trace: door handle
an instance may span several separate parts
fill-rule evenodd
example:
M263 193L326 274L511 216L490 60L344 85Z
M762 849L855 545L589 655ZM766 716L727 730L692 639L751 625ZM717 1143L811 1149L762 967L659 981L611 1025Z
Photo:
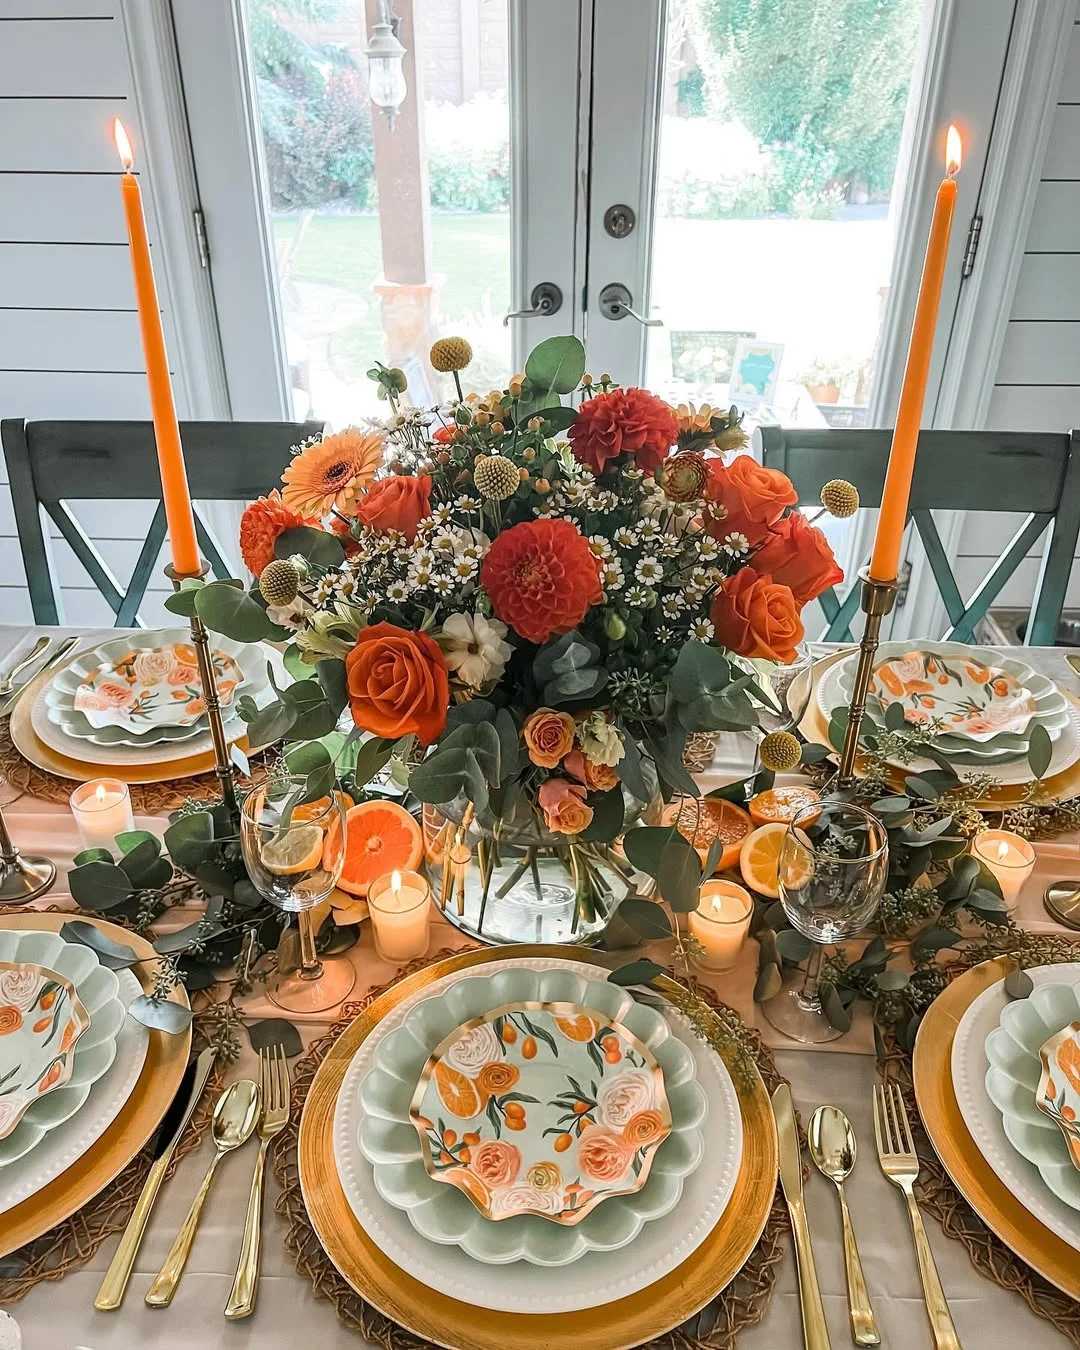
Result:
M547 317L557 313L562 306L563 296L561 289L555 283L541 282L534 287L530 295L530 308L508 312L503 319L503 326L508 326L510 320L518 318Z
M633 298L628 288L619 283L609 283L600 292L598 300L600 310L609 320L620 320L628 316L634 319L644 327L664 327L662 319L644 317L632 308Z

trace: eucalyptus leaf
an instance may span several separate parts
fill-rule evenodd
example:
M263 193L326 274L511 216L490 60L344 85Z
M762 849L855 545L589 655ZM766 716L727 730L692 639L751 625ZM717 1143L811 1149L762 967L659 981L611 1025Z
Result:
M160 857L160 843L156 837L152 836L143 840L119 859L118 866L128 877L134 886L145 888L148 884L145 879L147 875L160 875L160 868L153 873L154 864L163 861ZM166 864L169 877L172 869Z
M623 840L623 847L627 858L633 867L654 879L658 879L661 857L666 845L677 833L673 826L641 826L627 831Z
M111 970L126 969L138 964L140 960L133 948L125 944L117 942L92 923L82 920L69 920L63 924L59 934L64 940L88 947L96 953L100 964Z
M833 752L830 747L817 743L807 743L802 746L800 762L806 765L818 764L829 758Z
M295 643L291 643L282 654L284 666L288 674L295 680L315 678L317 670L313 666L305 663L300 649Z
M336 725L338 715L325 695L320 681L301 681L293 684L283 691L282 700L294 710L295 715L288 733L291 740L314 740L333 731Z
M214 581L195 592L195 608L198 615L208 629L242 643L254 643L271 639L273 627L266 613L247 592L226 581Z
M630 963L613 971L608 977L609 982L624 987L641 984L647 985L658 975L663 973L663 968L655 962L647 959L642 959Z
M672 933L671 923L665 910L659 903L636 896L629 896L620 904L618 912L621 918L626 922L645 940L662 939L670 937Z
M779 994L783 987L783 981L780 969L776 964L768 963L760 968L757 977L753 994L754 1001L758 1003L766 1002Z
M724 842L718 834L711 842L702 870L704 878L712 877L718 868L725 847Z
M662 897L675 913L688 913L696 909L699 903L702 872L701 860L696 850L680 834L675 833L661 851L657 876L658 889Z
M886 991L899 991L906 987L910 981L910 973L897 969L884 970L876 976L876 983L879 990Z
M438 805L453 801L464 788L468 766L469 751L462 748L446 748L440 746L418 765L409 772L409 788L420 801Z
M362 788L372 781L385 767L393 754L395 742L377 737L371 737L359 745L353 770L353 777L357 788Z
M533 386L534 398L544 392L567 394L576 389L585 370L585 348L577 337L570 335L550 337L537 345L527 357L524 373Z
M346 676L346 669L344 660L327 658L319 661L315 669L316 675L325 697L334 715L335 721L348 705L349 699Z
M957 946L962 940L961 936L953 930L948 929L932 924L916 934L912 941L912 954L928 954Z
M160 840L156 835L144 830L134 830L120 833L115 836L115 841L117 846L124 855L128 854L140 845L145 843L152 844L160 854Z
M92 861L74 869L68 874L68 886L72 896L80 907L94 911L108 911L130 899L134 891L130 878L119 866L101 861Z
M846 1032L851 1029L852 1021L850 1011L845 1006L835 985L830 982L823 981L820 986L820 996L822 1010L831 1026L842 1032Z
M1053 752L1053 746L1049 735L1045 727L1040 723L1035 723L1030 729L1027 755L1029 767L1036 779L1042 779L1050 765Z
M196 594L205 584L201 579L193 578L186 578L181 581L179 590L175 591L164 600L164 608L170 612L189 619L195 615L195 604Z
M912 795L927 801L932 801L941 796L941 791L927 775L912 775L905 778L905 787Z
M129 1004L128 1012L136 1020L151 1029L160 1030L168 1034L179 1034L187 1030L191 1023L193 1015L190 1009L168 1000L156 1000L146 995L140 995Z
M327 796L335 789L335 765L328 749L317 741L304 745L291 747L284 755L285 764L290 774L305 778L303 792L297 804L301 805L315 801Z
M1022 968L1016 965L1005 978L1003 985L1006 994L1012 1000L1018 1000L1026 998L1033 992L1034 984L1031 978Z
M109 850L101 847L95 847L80 851L74 856L73 865L79 867L91 862L100 862L113 863L113 855Z
M155 939L154 944L155 951L162 955L171 955L187 951L192 945L211 938L221 931L222 924L207 923L201 919L181 928L162 935Z
M560 405L554 405L540 410L532 415L542 418L547 424L544 429L544 435L555 435L570 428L577 419L577 409Z
M294 555L301 555L308 563L325 568L338 568L345 559L344 544L339 536L311 526L297 526L283 531L274 541L275 558L288 558Z
M201 811L180 817L167 828L164 837L164 844L170 856L177 865L190 872L213 851L214 828L213 819L209 811Z
M625 752L615 767L615 771L629 792L640 802L648 802L652 794L643 770L643 757L635 739L621 724L619 728Z
M282 1018L252 1019L247 1024L248 1037L252 1048L257 1052L265 1048L281 1046L287 1058L292 1058L303 1053L303 1043L299 1032L293 1024Z
M789 928L779 931L776 935L776 944L779 951L784 960L792 964L798 964L807 959L814 949L814 944L806 936L794 929Z
M577 837L583 842L609 843L614 841L623 830L625 804L621 788L617 787L609 791L590 795L589 802L593 810L593 817L589 824Z

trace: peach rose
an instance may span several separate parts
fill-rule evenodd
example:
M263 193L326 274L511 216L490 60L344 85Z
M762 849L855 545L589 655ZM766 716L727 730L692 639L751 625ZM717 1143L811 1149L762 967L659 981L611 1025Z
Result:
M0 1036L16 1032L22 1026L23 1020L22 1012L16 1007L9 1005L0 1008Z
M135 701L135 693L132 687L122 681L106 680L97 685L97 693L104 701L107 707L121 709L132 705Z
M436 642L426 634L382 622L362 630L345 662L351 711L355 725L382 737L392 739L414 732L422 745L429 745L445 730L449 700L449 677L445 659Z
M173 686L189 686L197 683L199 679L198 671L196 665L178 664L173 666L168 676L168 685Z
M585 787L560 778L554 778L546 781L539 789L538 802L545 815L546 826L552 833L577 834L589 825L593 817L593 809L585 804L586 791Z
M562 1175L559 1166L551 1161L540 1161L530 1166L527 1170L525 1176L525 1182L536 1190L545 1193L562 1189Z
M581 1137L577 1147L578 1163L582 1175L598 1182L613 1183L619 1181L625 1174L631 1162L632 1151L628 1149L621 1136L603 1128L597 1127L586 1131Z
M483 1141L473 1149L470 1169L489 1189L510 1185L516 1178L520 1170L522 1161L520 1151L516 1146L501 1140L488 1139Z
M429 475L423 474L418 476L394 475L375 481L356 503L355 515L360 521L378 531L397 531L404 535L410 543L414 542L419 522L430 513L430 493L432 480Z
M478 1088L488 1096L497 1096L509 1091L519 1080L520 1072L517 1066L504 1060L497 1060L484 1065L476 1079Z
M612 767L598 763L586 757L580 749L574 749L564 758L563 769L585 786L590 791L609 791L618 784L618 776Z
M745 567L722 583L714 598L711 615L716 641L742 656L763 658L788 665L796 659L796 646L804 638L804 629L795 600L789 588L773 581L771 576L758 573L754 567Z
M789 588L799 606L803 607L827 589L843 581L844 575L822 530L809 524L805 516L796 511L775 523L752 559L755 570L771 575L774 581Z
M540 708L528 716L523 725L523 736L530 760L536 765L547 768L555 768L574 745L574 722L571 716L548 708Z
M797 504L798 496L791 482L783 472L758 464L750 454L738 455L727 467L718 459L707 460L708 478L706 494L714 512L725 518L741 517L758 524L770 524L778 519L786 508Z
M635 1113L623 1128L623 1138L629 1148L636 1149L650 1145L664 1137L666 1130L666 1124L659 1111L651 1109Z
M174 663L172 653L164 650L143 650L135 657L133 665L135 676L143 683L153 685L166 679Z

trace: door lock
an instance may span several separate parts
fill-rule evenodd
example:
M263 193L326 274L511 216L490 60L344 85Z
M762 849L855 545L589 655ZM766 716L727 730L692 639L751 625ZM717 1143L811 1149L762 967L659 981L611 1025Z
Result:
M603 217L604 230L612 237L618 239L624 238L631 234L635 227L636 217L632 208L625 204L614 204L608 208Z

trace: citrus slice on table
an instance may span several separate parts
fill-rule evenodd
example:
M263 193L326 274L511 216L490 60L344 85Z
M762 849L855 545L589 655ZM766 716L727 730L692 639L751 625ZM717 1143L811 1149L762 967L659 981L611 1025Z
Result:
M759 826L744 840L739 857L739 867L745 884L759 895L775 900L780 898L779 873L781 853L789 827L786 823L776 822ZM808 850L812 851L811 840L799 829L796 834ZM790 869L785 878L788 885L794 885L796 880Z
M292 820L297 822L314 821L323 815L331 805L332 798L328 795L294 808L292 815ZM343 791L335 791L334 796L341 804L342 810L346 812L355 805L353 798Z
M754 796L748 803L749 814L755 826L771 823L789 823L802 811L820 802L820 793L805 785L793 785L769 789ZM819 812L799 823L810 826L821 816Z
M723 799L702 798L698 799L684 799L680 802L668 804L662 816L662 824L675 826L697 851L704 866L714 839L718 838L724 846L715 870L719 872L735 866L739 859L743 842L753 829L753 823L747 811L735 804Z
M411 814L394 801L372 800L351 807L346 814L345 858L338 884L340 889L354 895L365 897L371 882L389 872L415 870L423 857L423 840L420 827ZM328 833L327 847L335 837L336 821Z
M434 1070L434 1079L439 1098L443 1106L454 1116L463 1119L469 1119L477 1115L484 1108L485 1102L479 1088L473 1080L443 1060L436 1064Z
M323 852L323 831L314 825L302 825L296 828L291 827L277 839L269 840L262 849L261 855L263 864L270 873L281 876L298 874L321 867Z
M556 1026L563 1036L572 1041L582 1043L590 1041L596 1034L599 1029L599 1022L584 1013L557 1015L553 1019Z

